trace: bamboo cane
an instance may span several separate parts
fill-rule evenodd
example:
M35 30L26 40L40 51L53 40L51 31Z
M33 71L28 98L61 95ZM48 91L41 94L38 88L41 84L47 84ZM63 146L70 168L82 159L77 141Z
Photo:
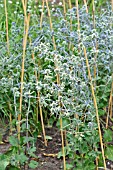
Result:
M65 0L61 0L63 1L63 7L64 13L64 17L66 17L66 5Z
M79 13L78 0L76 0L75 4L76 2L77 13L76 11L77 16L77 20L78 26L77 30L78 32L78 51L80 54L80 24Z
M101 148L103 160L105 170L106 170L106 165L104 151L102 138L102 134L101 131L99 118L98 109L96 98L94 90L94 87L92 81L92 77L91 76L89 62L87 56L86 48L84 46L83 51L84 49L84 55L86 60L86 64L88 71L88 75L90 82L92 95L94 103L94 105L96 112L96 116L98 127L100 142Z
M72 32L72 17L70 17L70 29ZM69 9L73 8L72 7L71 0L68 0L69 5ZM69 49L71 49L71 45L72 46L72 50L73 52L73 47L71 43L70 41L69 45Z
M77 29L78 33L78 52L80 56L80 49L81 51L80 46L80 38L81 40L80 33L80 25L79 12L78 0L75 0L75 2L77 10L76 14L77 16L77 21L78 25ZM80 118L79 117L78 114L75 114L76 119ZM76 127L76 131L78 131L78 127Z
M94 87L96 87L96 75L97 71L96 64L98 53L98 47L97 38L96 40L96 45L95 49L96 47L96 52L94 58L95 62L94 69ZM93 9L92 9L93 23L93 28L96 29L96 25L95 16L95 4L94 0L92 0Z
M7 44L8 56L9 54L9 39L8 26L8 18L7 9L7 5L6 0L4 0L5 13L6 19L6 34Z
M6 21L6 34L7 46L8 56L10 52L9 45L9 36L8 23L8 17L7 8L7 4L6 0L4 0L5 13ZM12 116L11 112L9 116L10 120L10 134L12 134ZM11 107L10 106L10 102L9 105L9 110Z
M71 0L68 0L69 5L69 9L73 8L72 7L72 5ZM70 30L72 30L72 16L70 19Z
M112 117L112 113L113 115L112 111L112 107L113 101L112 100L113 86L113 73L112 76L112 82L110 96L109 101L107 114L106 121L106 130L108 127L108 125L109 115L111 119ZM111 0L112 12L113 10L113 0Z
M112 114L112 104L113 102L112 102L113 88L113 73L112 76L112 82L110 95L108 108L106 120L106 130L108 127L109 115L110 117L111 119L113 115L112 116L113 112Z
M82 0L84 1L84 4L86 8L86 13L88 13L88 9L86 0Z
M18 115L18 123L17 128L18 134L18 138L20 141L20 123L21 119L22 107L22 102L23 96L22 98L23 93L23 89L24 75L24 65L25 59L26 49L27 41L29 26L30 19L30 15L29 13L27 18L27 15L25 15L25 19L24 20L25 22L24 23L26 22L26 25L24 24L25 33L24 32L23 45L23 50L22 61L21 76L21 80L20 95L20 100L19 104L20 102L19 109L20 113ZM25 8L25 4L23 3L23 7ZM27 13L25 11L27 10L24 9L25 14ZM24 1L22 0L22 2Z
M93 26L95 30L95 5L93 0ZM96 79L96 63L95 62L94 70L94 78ZM86 7L86 13L88 13L87 3L86 0L84 0L84 4ZM96 62L97 54L98 56L97 50L98 46L97 48L97 40L96 42L96 49L95 60ZM96 170L98 170L98 158L96 158ZM96 86L96 80L95 81L94 86Z
M62 118L60 118L60 126L61 132L62 146L63 158L64 170L66 170L66 164L65 155L64 144L64 140L63 129ZM51 15L49 7L48 0L46 0L46 4L48 12L49 20L50 24L50 28L52 32L53 30L53 28ZM56 50L56 44L55 39L53 34L52 38L54 50ZM56 76L57 78L57 84L60 85L60 76L57 72ZM55 64L55 68L59 67L57 66L56 63L53 64ZM58 93L58 98L60 95L60 93ZM59 103L59 107L61 105L60 101ZM65 3L65 1L62 2ZM65 14L65 11L64 12Z
M44 0L42 2L42 10L40 20L40 27L42 30L42 23L43 17L44 5Z
M112 76L112 84L110 97L111 104L110 111L110 118L112 118L113 114L113 73Z
M110 99L111 97L110 101L111 99L111 105L110 114L110 118L112 118L113 114L113 95L112 97L113 93L113 73L112 76L112 85ZM113 0L111 0L112 10L113 12Z
M113 12L113 0L111 0L112 10Z
M39 107L39 110L41 119L42 129L44 138L44 142L45 146L47 146L47 142L46 137L44 123L43 119L42 108L40 102L40 93L41 92L37 91L37 103ZM38 83L38 79L36 70L34 71L36 79L36 83ZM32 58L35 63L34 58L34 53L32 53ZM37 114L37 116L38 116L38 115Z
M44 124L42 111L42 107L40 103L40 93L41 92L37 91L37 103L39 107L39 111L41 119L42 129L44 138L44 142L45 146L47 146L47 142L46 137ZM43 16L44 4L44 0L43 0L42 5L42 11L40 21L40 29L42 29L42 22ZM36 81L38 84L38 79L36 69L35 72ZM34 61L34 53L32 53L32 58ZM37 122L38 120L38 112L37 114Z
M26 12L27 4L27 0L21 0L22 2L22 4L24 12L24 34L26 30L27 20L27 10Z
M94 87L96 87L96 80L97 68L97 64L96 64L98 53L98 47L97 38L96 41L96 45L95 49L96 47L96 52L94 56L95 65L94 66ZM93 23L93 28L96 29L96 25L95 16L95 4L94 0L92 0L93 9L92 9ZM98 170L98 158L96 158L96 170Z

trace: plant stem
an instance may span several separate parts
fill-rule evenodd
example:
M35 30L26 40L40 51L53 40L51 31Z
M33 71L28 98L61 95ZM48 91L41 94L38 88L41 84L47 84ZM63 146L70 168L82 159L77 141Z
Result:
M39 105L39 111L41 119L42 128L44 139L45 146L47 146L47 143L45 131L44 123L42 111L42 107L40 103L40 93L41 92L37 91L37 109ZM42 22L43 16L44 4L44 0L43 0L42 5L42 11L40 21L40 29L42 29ZM36 82L38 85L38 78L37 73L35 68L35 72ZM32 53L32 58L34 61L35 63L34 57L34 53ZM38 109L37 111L37 123L38 121Z
M112 75L112 79L111 90L110 95L108 108L106 120L106 130L108 127L109 115L110 117L111 119L113 115L112 116L113 112L112 114L112 106L113 100L112 102L113 89L113 73Z
M66 170L66 165L65 154L64 145L64 141L63 128L62 119L60 116L60 125L61 133L62 145L63 159L64 166L64 170ZM52 22L51 15L48 3L48 0L46 0L46 4L48 12L49 19L50 23L50 27L51 31L53 31L53 27ZM59 73L56 73L57 81L57 85L60 85L60 77ZM54 35L52 37L54 50L56 50L56 45ZM54 63L55 65L55 68L59 68L58 67L56 64L56 63ZM59 106L61 106L61 102L59 100ZM63 4L65 4L65 0L63 0ZM58 96L59 98L60 94L58 91ZM60 111L60 115L61 117L61 113ZM64 12L65 14L65 11Z
M44 0L42 2L42 10L40 20L40 28L42 28L42 23L43 17L44 5L44 3L45 5Z
M29 90L28 103L28 109L26 115L26 130L27 128L26 134L27 139L29 136L28 132L29 128L29 119L30 105L30 90ZM29 142L27 142L27 148L29 148Z
M94 56L95 65L94 66L94 87L96 88L96 81L97 67L97 58L98 54L97 49L98 51L98 47L97 38L96 41L96 47L95 45L96 52ZM92 10L93 22L93 26L95 30L96 28L95 15L95 4L94 0L92 0L93 9ZM96 167L97 165L96 170L98 170L98 158L96 158ZM97 89L95 89L95 90L96 90Z
M10 135L12 135L12 114L10 112ZM9 106L9 110L11 111L11 106L10 102L8 102Z
M22 102L23 88L24 74L24 67L25 57L26 49L27 41L29 26L30 18L30 14L28 14L28 18L26 15L25 20L27 21L27 25L24 25L24 27L26 27L23 40L23 50L22 61L21 76L21 80L20 95L20 103L19 101L20 104L19 109L20 113L18 115L18 124L17 128L18 134L18 138L20 141L20 124L22 109Z
M40 114L42 127L44 139L45 146L47 146L47 142L46 137L44 123L43 119L42 108L40 102L40 93L41 92L37 91L37 106L38 104L37 108L39 105L39 110ZM38 84L38 79L36 70L35 68L35 73L34 71L36 79L36 83ZM32 53L32 59L34 60L34 53ZM36 113L38 114L38 112ZM38 117L38 115L36 116ZM34 62L35 62L36 61L34 61ZM37 121L38 121L38 120L37 119Z
M96 52L94 56L95 63L94 68L94 87L96 87L96 79L97 67L96 60L97 62L98 50L97 52L98 48L97 38L96 40L96 47L95 45ZM93 23L93 28L96 29L95 15L95 5L94 0L92 0L93 9L92 9Z
M88 9L86 0L82 0L84 1L84 4L86 8L86 13L88 13Z
M110 118L112 118L113 114L113 107L112 109L113 105L113 73L112 75L112 84L110 97L111 99L110 98L111 102L110 113Z
M6 34L7 46L8 56L10 54L9 45L9 33L8 30L9 32L8 27L8 19L7 8L7 4L6 0L4 0L5 11L6 21ZM10 112L10 132L12 135L12 114ZM10 104L9 102L9 109L11 109Z
M4 0L5 11L6 21L6 34L7 44L8 56L9 54L9 39L8 26L8 20L7 7L6 0Z
M78 29L77 27L78 35L78 52L80 56L80 49L81 51L80 46L80 38L81 40L80 33L80 24L79 13L78 0L75 1L75 2L77 10L76 14L77 16ZM75 118L78 119L79 119L79 118L78 114L75 114ZM76 127L76 131L79 131L79 127L77 125Z
M106 165L104 151L102 139L102 135L101 131L99 118L98 109L96 98L94 90L94 85L93 87L92 78L91 76L89 62L87 56L86 49L84 46L83 51L84 49L84 55L86 60L86 64L88 71L88 77L90 81L92 95L94 103L94 105L96 112L96 116L98 127L100 142L102 154L104 165L105 170L106 170Z
M70 15L70 29L72 32L72 17ZM73 8L72 7L71 0L69 0L69 9ZM69 44L69 48L70 50L72 45L72 49L73 51L73 47L71 41Z
M79 0L76 0L76 6L77 10L76 15L77 13L77 17L78 29L77 27L78 35L78 51L80 54L80 25L79 14L78 1Z
M61 0L63 1L63 5L64 15L64 19L66 16L66 5L65 0Z
M72 17L70 17L70 29L72 32ZM73 8L72 7L71 0L69 0L69 9Z
M113 0L111 0L112 10L113 12Z

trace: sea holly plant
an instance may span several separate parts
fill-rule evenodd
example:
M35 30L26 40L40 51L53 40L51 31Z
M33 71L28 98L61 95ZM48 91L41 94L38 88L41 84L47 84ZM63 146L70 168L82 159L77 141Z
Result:
M34 153L36 151L35 144L36 139L43 129L40 119L39 110L41 108L43 112L44 124L55 124L60 129L60 121L62 118L62 129L65 133L65 155L71 160L71 166L67 165L67 169L95 169L96 167L95 161L99 156L101 167L103 165L99 142L98 128L96 120L95 108L94 105L90 86L91 84L88 77L88 71L83 49L86 48L92 80L94 87L102 129L103 137L103 141L105 144L105 154L106 158L112 161L112 139L109 137L112 133L112 126L105 131L105 126L106 122L103 120L103 116L106 117L106 111L108 106L110 93L111 92L113 59L113 25L113 14L110 6L108 4L105 11L95 15L95 29L91 13L86 13L85 5L79 9L80 29L78 31L77 11L77 7L74 7L66 11L65 18L61 8L56 8L55 11L50 10L52 19L52 30L50 27L49 20L47 14L47 10L44 6L42 25L40 27L40 12L35 13L32 12L32 8L29 7L29 12L31 12L31 19L27 39L24 63L24 73L23 82L21 80L21 68L23 49L23 35L25 34L24 25L24 17L23 12L15 14L15 17L9 22L9 46L10 52L8 55L7 48L6 37L3 25L1 26L0 45L0 95L0 111L3 116L9 119L9 115L12 114L12 125L16 129L20 122L20 141L14 135L9 138L9 141L12 146L8 152L0 157L2 163L0 165L5 167L9 165L19 167L19 165L23 166L28 162L30 168L34 168L38 166L38 163L30 158L32 157L38 159ZM20 114L19 105L20 95L23 97L21 114L22 118L19 123L18 116ZM58 85L56 78L58 74L60 77L60 82ZM53 46L53 36L55 40L56 50ZM20 90L22 83L23 83L22 94L20 94ZM59 158L63 156L61 152L58 156ZM33 6L32 1L27 4ZM96 76L93 74L96 67ZM70 20L72 25L70 26ZM98 43L98 49L96 46ZM48 135L46 136L49 140Z

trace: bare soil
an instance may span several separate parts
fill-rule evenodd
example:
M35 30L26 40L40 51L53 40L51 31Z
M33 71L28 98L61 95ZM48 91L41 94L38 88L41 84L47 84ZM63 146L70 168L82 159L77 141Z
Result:
M52 138L47 141L47 146L44 145L44 141L42 135L37 138L36 147L36 152L35 154L37 155L38 159L36 160L39 164L37 168L34 170L63 170L63 159L58 159L57 156L62 147L61 144L61 135L59 129L55 127L46 127L45 129L47 137L48 136ZM6 134L3 138L3 144L2 141L0 141L0 154L7 152L10 147L10 144L8 142L8 134ZM107 170L113 170L113 161L108 160L106 159ZM2 134L5 127L3 126L2 125L0 121L0 134ZM32 170L27 167L25 168L21 168L21 170ZM67 158L66 162L71 163L68 158ZM102 170L102 168L99 168L99 170Z
M62 159L58 159L57 156L58 152L61 151L61 138L60 131L55 127L51 127L53 128L46 128L46 135L50 136L53 139L49 140L48 139L47 148L44 144L43 140L39 138L38 137L37 144L37 154L39 158L39 168L38 166L37 170L62 170L63 168L63 163Z
M37 138L36 147L37 148L36 153L35 153L38 158L37 160L39 164L37 168L34 170L63 170L63 160L57 158L58 152L61 151L61 138L60 131L55 127L50 128L46 127L45 129L46 133L46 135L51 137L52 138L47 141L47 146L44 145L44 141L42 136L41 138L41 136ZM11 145L9 144L8 139L8 133L3 139L0 143L0 154L7 152ZM22 168L22 170L32 170L27 167L26 168ZM3 127L2 129L1 127L0 132L2 132Z

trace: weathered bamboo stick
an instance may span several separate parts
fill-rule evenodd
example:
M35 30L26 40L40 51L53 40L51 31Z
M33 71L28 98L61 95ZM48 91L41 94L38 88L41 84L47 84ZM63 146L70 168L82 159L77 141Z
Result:
M65 155L64 144L64 140L63 127L62 118L60 118L60 127L61 131L62 145L63 158L64 170L66 170L66 164ZM50 28L52 32L53 30L53 28L51 15L49 7L48 0L46 0L46 4L48 12L49 19L50 23ZM53 34L52 38L54 50L56 50L56 44L54 35ZM59 73L56 73L57 81L57 85L60 85L60 77ZM53 64L55 64L55 68L59 67L57 66L56 63ZM58 93L58 98L60 95L60 93ZM61 105L60 101L59 103L59 107ZM65 3L65 0L62 2ZM65 14L65 11L64 12Z
M7 8L7 4L6 0L4 0L5 13L6 21L6 34L7 46L8 56L10 54L9 43L9 36L8 23L8 17ZM10 134L12 134L12 116L11 112L9 116L10 120ZM11 111L11 107L9 102L9 108Z
M86 8L86 13L88 13L88 9L86 0L82 0L84 1L84 4Z
M24 75L24 65L25 59L26 49L27 41L29 26L30 18L30 14L28 14L28 18L26 15L25 18L24 22L25 21L24 23L25 23L26 21L26 25L24 24L24 30L25 29L23 41L23 51L22 60L21 75L21 80L20 95L20 102L18 103L20 103L19 107L18 122L17 128L18 134L18 138L20 141L20 127L21 129L20 124L21 119L22 107L22 102L23 96L22 98L23 93L23 89ZM25 4L23 3L24 4L24 8L25 8Z
M95 110L96 112L96 116L98 128L100 141L101 148L103 160L105 170L106 170L106 165L104 151L102 138L102 134L101 131L99 118L98 109L96 98L94 88L92 81L92 77L91 76L89 63L87 55L86 49L84 46L83 51L84 49L84 55L86 60L86 64L88 71L88 75L90 82L92 95L94 103Z

